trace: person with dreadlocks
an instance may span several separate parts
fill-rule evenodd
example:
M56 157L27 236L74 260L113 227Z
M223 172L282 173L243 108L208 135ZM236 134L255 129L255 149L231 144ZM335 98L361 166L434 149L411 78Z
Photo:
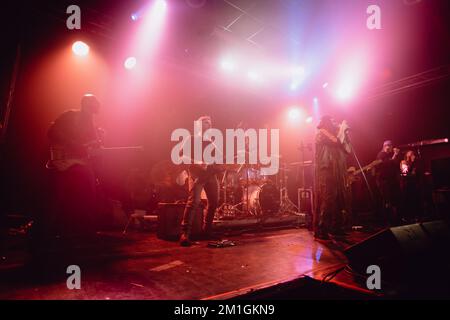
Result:
M348 202L348 194L346 186L347 172L347 157L351 150L347 134L348 126L344 120L341 125L337 124L333 118L329 116L323 116L320 121L315 143L315 191L316 195L314 227L315 238L323 240L327 240L331 237L345 236L344 228L344 219L347 214Z

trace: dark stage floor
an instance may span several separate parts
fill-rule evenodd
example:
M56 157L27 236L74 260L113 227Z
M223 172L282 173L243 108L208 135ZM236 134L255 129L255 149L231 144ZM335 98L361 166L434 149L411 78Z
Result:
M306 275L320 280L328 273L346 264L346 260L341 251L346 243L321 243L314 240L311 232L303 228L255 232L225 237L235 242L236 246L221 248L208 248L208 241L201 241L189 248L180 247L177 242L171 242L158 239L153 233L133 232L125 236L118 233L104 233L99 235L94 244L73 246L71 250L61 251L56 242L48 245L46 255L41 257L44 263L39 267L33 264L26 266L21 263L3 262L0 274L4 280L0 286L0 299L222 299L231 298L244 293L294 279ZM66 286L66 267L72 264L79 265L81 269L81 290L68 290ZM357 242L369 234L354 232L350 238L352 243Z

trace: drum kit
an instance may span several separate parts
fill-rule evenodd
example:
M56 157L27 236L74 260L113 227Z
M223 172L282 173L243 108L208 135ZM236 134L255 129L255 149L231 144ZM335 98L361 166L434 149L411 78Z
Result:
M259 165L244 164L240 165L225 165L226 170L219 174L219 206L216 212L216 218L222 220L228 220L252 217L260 218L280 216L287 214L300 214L299 209L290 199L288 195L288 174L294 170L294 168L312 165L306 160L301 166L299 162L289 163L280 162L280 167L278 173L272 176L263 175ZM166 185L171 190L182 188L185 192L183 198L187 198L187 180L189 176L186 168L165 162L155 166L152 171L154 176L152 180L157 181L157 185L161 184ZM206 202L206 196L203 190L201 198Z
M290 165L282 163L280 168L278 174L270 176L262 175L259 165L253 165L243 164L237 170L233 167L222 174L220 186L220 205L217 211L217 218L226 220L227 219L243 218L253 216L261 218L271 216L279 216L285 214L299 214L297 206L289 199L287 189L287 180L288 174L291 170Z

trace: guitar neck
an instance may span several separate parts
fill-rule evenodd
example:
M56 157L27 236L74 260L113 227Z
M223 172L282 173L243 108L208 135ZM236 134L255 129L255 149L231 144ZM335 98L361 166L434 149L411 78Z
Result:
M370 169L376 166L382 162L381 160L376 160L374 161L368 165L367 165L364 167L355 171L354 174L356 175L362 172Z

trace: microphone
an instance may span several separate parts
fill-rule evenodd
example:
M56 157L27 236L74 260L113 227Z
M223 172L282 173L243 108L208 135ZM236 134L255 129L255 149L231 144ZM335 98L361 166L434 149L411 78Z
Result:
M339 131L337 136L341 143L344 143L344 140L347 139L349 140L350 139L348 133L350 129L350 127L347 122L346 120L343 120L340 125L339 127Z
M348 124L346 120L343 120L341 126L343 126L345 134L346 133L349 131L351 131L351 128Z

